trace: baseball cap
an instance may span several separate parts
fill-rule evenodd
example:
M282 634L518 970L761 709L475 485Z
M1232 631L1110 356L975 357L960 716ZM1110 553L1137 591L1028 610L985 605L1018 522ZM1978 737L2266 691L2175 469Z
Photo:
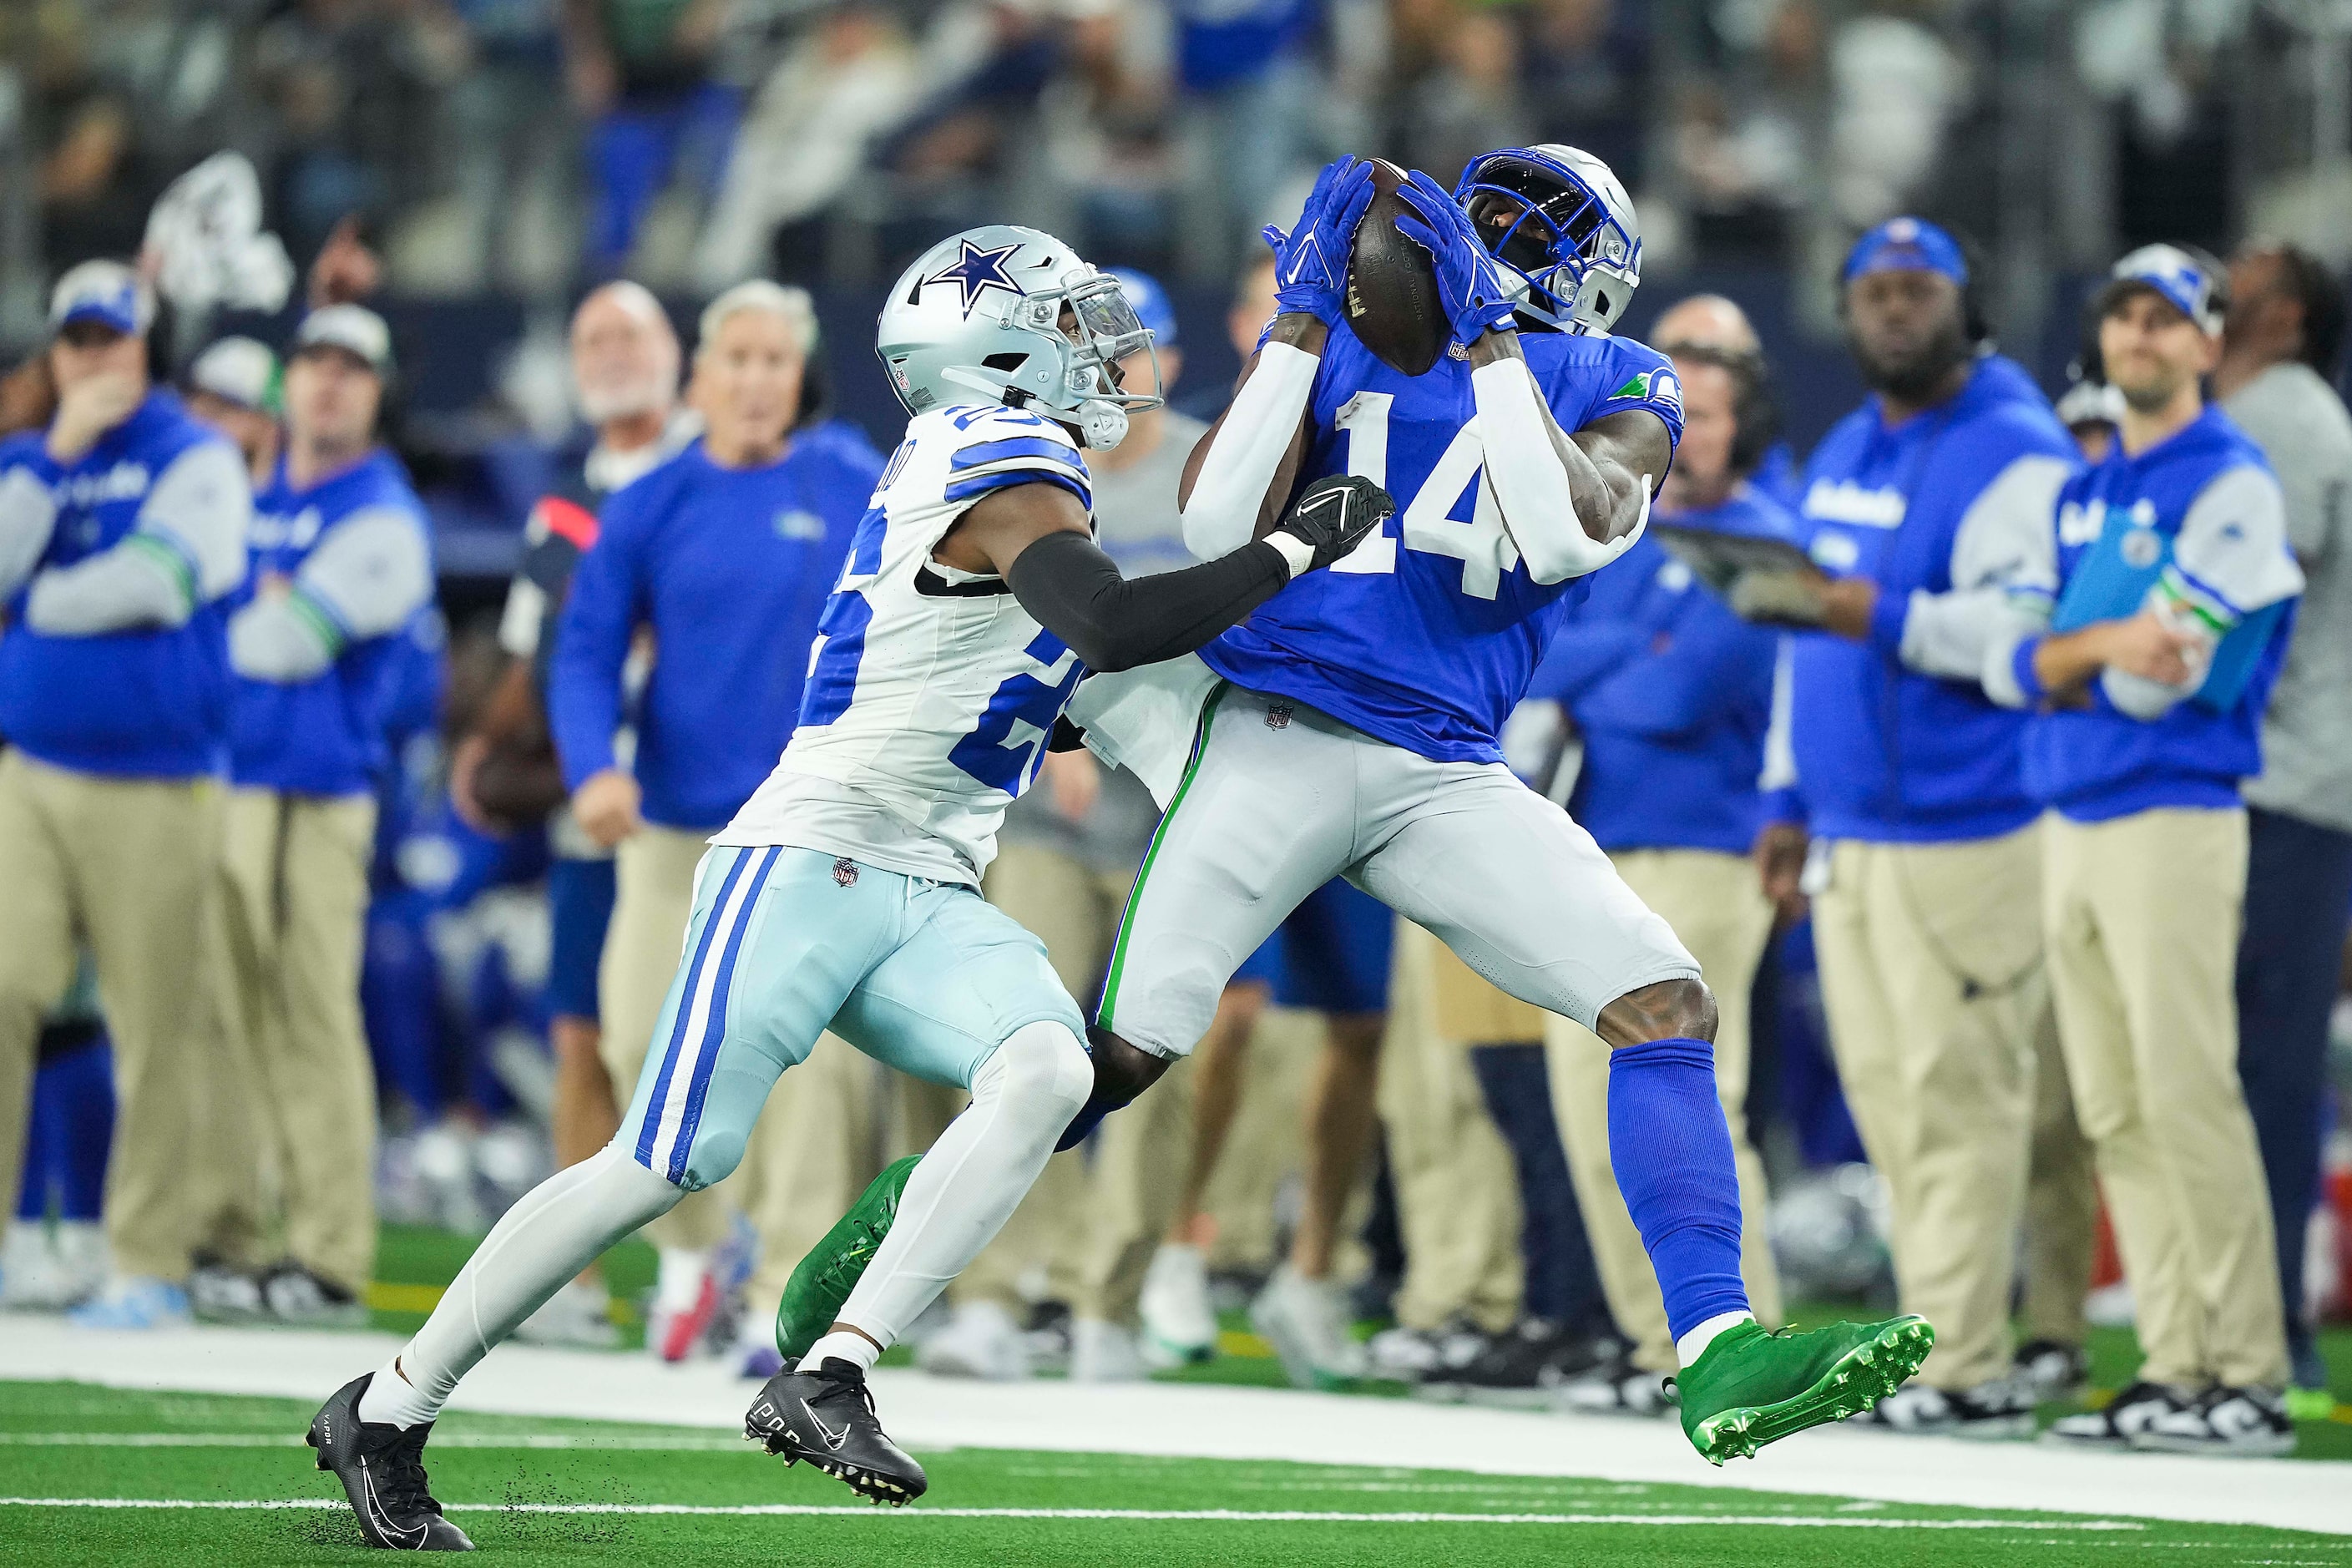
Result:
M381 377L390 374L393 364L389 328L376 312L353 303L330 305L309 313L297 331L289 359L314 348L336 348L357 357Z
M249 337L230 335L213 342L197 356L187 374L190 391L205 393L255 411L275 414L278 405L279 368L275 355L266 345Z
M2226 300L2226 279L2218 264L2176 246L2159 243L2141 247L2121 258L2111 270L2110 280L2101 289L2095 307L2102 317L2128 293L2144 289L2157 293L2209 335L2221 331Z
M152 289L132 268L111 260L89 260L71 268L59 279L50 298L49 324L54 331L79 321L98 321L126 336L142 336L152 323L157 304Z
M1179 347L1178 323L1173 309L1162 286L1148 274L1131 268L1113 268L1105 269L1106 274L1118 280L1122 292L1143 326L1151 332L1157 348Z
M1964 289L1969 281L1969 268L1959 243L1944 228L1916 216L1903 216L1888 219L1858 237L1839 272L1841 286L1865 273L1895 270L1928 271L1944 275Z

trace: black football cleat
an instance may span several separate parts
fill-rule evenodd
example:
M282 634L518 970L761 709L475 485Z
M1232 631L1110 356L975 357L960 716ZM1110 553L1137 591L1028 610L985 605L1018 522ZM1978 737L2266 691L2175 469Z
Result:
M313 1417L306 1440L317 1451L316 1468L333 1472L341 1481L369 1546L396 1550L467 1552L475 1548L466 1533L443 1517L441 1506L430 1494L421 1456L433 1423L403 1428L388 1424L362 1422L358 1414L359 1401L371 1383L372 1374L356 1379L332 1395Z
M929 1481L919 1464L894 1444L881 1429L862 1370L849 1361L829 1357L813 1373L788 1369L769 1379L745 1415L745 1436L791 1464L805 1460L878 1505L902 1506L925 1492Z

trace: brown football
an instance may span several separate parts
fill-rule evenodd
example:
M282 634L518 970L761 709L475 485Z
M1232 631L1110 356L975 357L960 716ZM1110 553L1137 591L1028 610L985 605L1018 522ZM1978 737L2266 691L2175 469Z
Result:
M1429 252L1397 230L1394 220L1412 211L1395 192L1406 175L1395 163L1372 158L1374 195L1352 239L1345 301L1349 328L1377 358L1405 375L1417 376L1431 371L1451 339Z

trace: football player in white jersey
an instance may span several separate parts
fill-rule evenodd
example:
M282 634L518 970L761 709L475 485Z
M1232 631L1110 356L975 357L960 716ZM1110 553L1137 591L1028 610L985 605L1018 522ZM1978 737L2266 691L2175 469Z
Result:
M388 1364L339 1390L311 1424L320 1468L336 1471L373 1545L461 1551L470 1544L431 1500L420 1458L432 1422L459 1378L584 1264L680 1198L731 1173L772 1085L828 1029L889 1065L973 1094L907 1184L896 1224L826 1335L761 1390L746 1433L791 1462L805 1458L876 1500L901 1504L925 1489L923 1471L882 1434L864 1373L1011 1215L1094 1084L1082 1017L1034 937L978 896L1003 810L1034 777L1067 698L1086 669L1120 669L1194 650L1300 574L1343 556L1391 510L1376 484L1345 476L1312 487L1266 537L1203 564L1128 583L1093 542L1086 449L1117 445L1130 410L1156 405L1159 387L1122 388L1115 365L1150 344L1118 285L1055 238L1031 229L992 225L943 240L898 279L882 313L877 350L912 419L858 529L813 650L800 723L777 768L705 857L682 960L628 1112L612 1145L530 1193L494 1227L418 1334Z

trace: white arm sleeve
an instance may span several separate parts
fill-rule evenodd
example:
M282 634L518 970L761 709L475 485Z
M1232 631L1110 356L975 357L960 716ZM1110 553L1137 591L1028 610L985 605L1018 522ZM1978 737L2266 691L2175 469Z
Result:
M347 643L393 633L430 599L433 586L429 550L417 517L404 510L387 507L364 509L336 523L306 559L295 578L298 591L321 605L334 619Z
M237 612L228 626L228 649L232 669L248 679L289 684L308 680L331 667L337 650L332 629L315 611L299 604L291 595L258 597Z
M1507 357L1475 368L1471 376L1486 471L1507 531L1536 583L1549 584L1591 573L1630 549L1646 529L1651 476L1643 475L1643 510L1633 531L1608 544L1591 540L1578 517L1570 478L1553 446L1559 429L1524 360Z
M226 442L205 442L181 454L156 481L140 515L139 531L173 541L189 560L194 572L196 596L205 603L229 593L244 580L247 563L247 543L251 501L249 478L242 457Z
M242 458L225 443L208 441L185 450L167 467L152 486L132 533L110 549L68 567L45 572L36 582L25 612L27 625L52 635L92 636L134 626L184 625L197 606L232 590L244 577L250 493Z
M2169 686L2111 668L2101 673L2102 688L2116 708L2139 720L2155 720L2200 689L2209 673L2211 651L2247 615L2300 593L2305 581L2288 543L2283 493L2275 479L2265 469L2246 466L2225 471L2204 488L2185 515L2174 545L2173 560L2148 595L2147 605L2174 627L2203 634L2202 657L2191 656L2189 679L2179 686Z
M1269 341L1258 353L1257 368L1242 386L1219 426L1181 514L1185 547L1200 560L1213 560L1248 544L1276 473L1307 408L1320 359L1290 344Z
M2060 457L2031 453L2014 459L1978 493L1956 531L1950 566L1951 590L1937 595L1917 590L1910 595L1899 652L1905 667L1941 678L1987 681L1990 657L2002 643L2011 649L2029 626L2037 597L2045 621L2053 571L2035 568L2053 561L2055 500L2074 466Z
M2182 597L2219 634L2255 611L2301 593L2305 582L2287 542L2283 493L2276 479L2265 469L2245 465L2224 472L2206 486L2184 516L2162 588Z
M48 487L26 468L16 468L0 474L0 599L12 595L33 571L49 543L56 519L56 504Z
M393 633L429 600L432 587L429 553L420 525L413 514L396 508L371 508L353 513L333 526L303 563L288 594L257 599L237 614L228 629L231 666L248 679L288 683L310 679L326 668L350 644Z

